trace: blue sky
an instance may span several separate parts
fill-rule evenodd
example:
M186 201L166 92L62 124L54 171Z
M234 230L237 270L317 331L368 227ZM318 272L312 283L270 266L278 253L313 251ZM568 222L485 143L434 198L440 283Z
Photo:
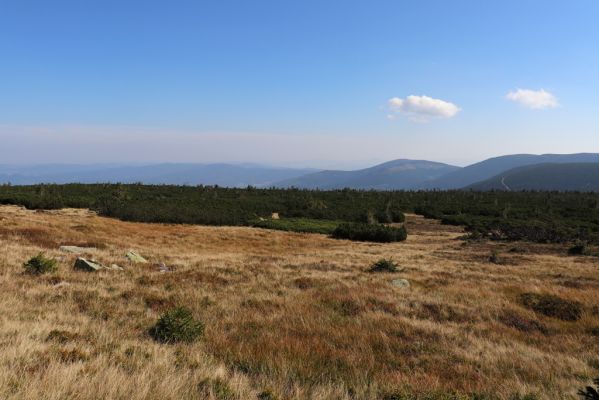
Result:
M396 158L433 159L462 165L495 155L525 152L599 152L599 4L596 0L546 1L310 1L60 1L0 1L0 163L43 162L184 162L245 161L294 166L355 167Z

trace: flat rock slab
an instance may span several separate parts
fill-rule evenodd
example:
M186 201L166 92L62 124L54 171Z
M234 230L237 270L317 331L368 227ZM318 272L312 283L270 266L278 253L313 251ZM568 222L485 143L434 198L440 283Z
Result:
M125 257L130 261L134 263L147 263L148 261L144 258L138 254L132 251L130 251L126 253Z
M410 283L408 280L404 279L395 279L391 281L391 283L392 285L399 288L408 288L410 287Z
M103 265L95 261L82 258L77 258L74 265L74 269L90 272L95 272L105 268Z
M85 253L91 251L96 250L96 248L90 247L69 246L68 245L66 246L61 246L60 245L59 250L70 253L77 254Z

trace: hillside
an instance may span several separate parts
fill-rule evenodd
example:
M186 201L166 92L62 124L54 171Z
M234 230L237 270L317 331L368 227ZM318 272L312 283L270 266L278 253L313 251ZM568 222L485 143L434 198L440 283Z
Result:
M491 178L503 172L519 167L529 165L545 163L576 163L599 162L599 154L587 153L581 153L579 154L550 154L538 155L526 154L510 155L492 158L479 162L449 173L426 183L424 188L433 189L460 189Z
M283 188L292 187L307 189L339 189L343 188L387 190L404 189L418 189L423 187L424 183L459 169L459 167L441 163L421 160L398 159L368 168L354 171L339 171L331 170L318 172L295 178L277 182L274 186Z
M147 184L208 185L216 185L228 187L245 187L249 185L260 187L268 186L280 180L292 178L314 172L316 169L297 169L272 167L248 164L193 164L156 164L140 166L88 165L50 165L28 166L0 166L0 183L9 183L19 185L46 183L135 183L139 182Z
M469 186L468 189L477 190L546 190L569 191L599 191L599 163L573 163L561 164L549 163L547 164L539 164L511 169L484 181Z

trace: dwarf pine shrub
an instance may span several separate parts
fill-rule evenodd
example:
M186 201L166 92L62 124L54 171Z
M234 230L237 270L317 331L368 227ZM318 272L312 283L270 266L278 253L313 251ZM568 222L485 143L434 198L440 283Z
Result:
M381 259L376 262L370 267L369 272L397 272L398 268L398 265L390 259Z
M499 264L501 263L501 259L497 250L493 250L491 254L488 259L490 263Z
M360 241L382 242L383 243L403 241L407 239L407 232L405 227L393 227L377 224L353 223L342 223L333 231L332 236L333 238Z
M177 307L162 314L158 321L150 330L150 335L157 341L163 343L170 343L183 342L190 343L195 341L204 333L204 326L202 322L195 320L190 310L184 307Z
M574 256L577 255L587 255L589 252L588 248L586 244L586 243L581 242L577 242L576 244L568 249L568 255Z
M45 257L43 253L39 253L39 254L27 261L23 266L26 272L33 275L39 275L47 273L55 272L57 269L57 261L54 259Z

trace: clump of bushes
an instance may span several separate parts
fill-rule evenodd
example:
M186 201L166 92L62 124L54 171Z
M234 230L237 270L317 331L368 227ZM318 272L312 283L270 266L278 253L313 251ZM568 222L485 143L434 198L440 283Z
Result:
M196 341L204 333L204 326L202 322L195 320L190 310L184 307L177 307L162 314L156 324L150 330L150 335L157 341L163 343L170 343L183 342L190 343Z
M502 261L497 250L493 250L491 254L488 259L490 263L497 264L501 264Z
M376 262L370 267L369 272L397 272L398 270L398 264L397 264L390 259L381 259Z
M43 253L39 253L39 254L32 258L27 261L23 266L26 272L33 275L39 275L47 273L55 272L57 269L57 261L54 259L45 257Z
M393 227L377 224L353 223L342 223L332 232L332 237L338 239L346 239L358 241L366 241L386 243L393 242L403 241L407 239L407 232L405 227Z
M563 299L557 296L548 294L524 293L520 297L521 303L526 307L538 313L551 317L566 321L576 321L580 319L582 315L582 307L580 303Z
M589 254L589 250L587 244L583 242L578 242L573 246L568 249L568 255L574 256L579 255L587 255Z

